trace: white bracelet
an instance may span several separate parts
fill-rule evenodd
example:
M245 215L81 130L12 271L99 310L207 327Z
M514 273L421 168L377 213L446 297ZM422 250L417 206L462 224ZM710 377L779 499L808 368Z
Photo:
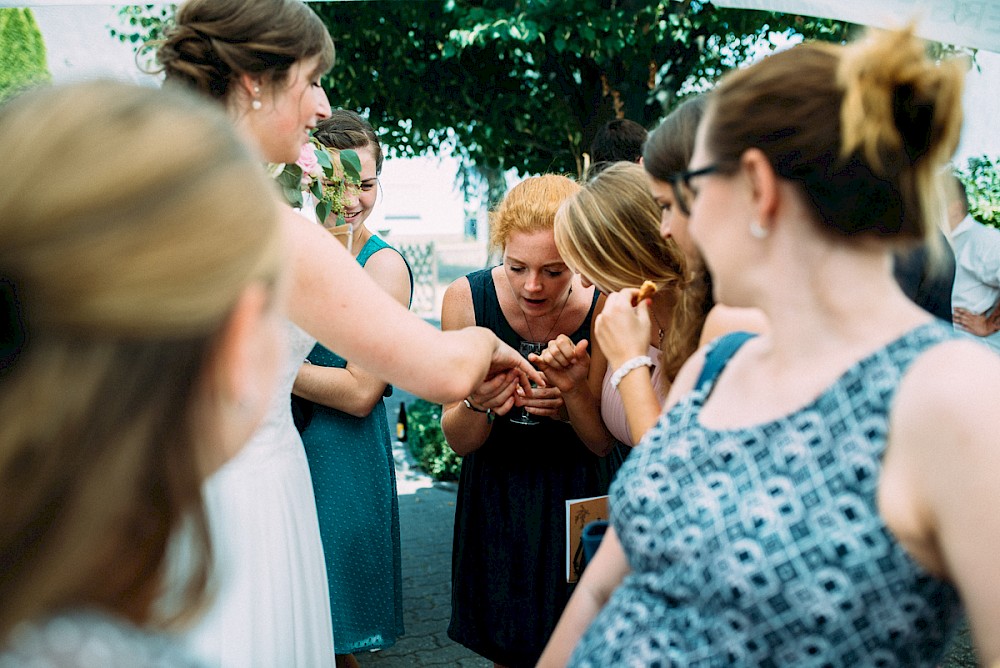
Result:
M612 388L617 389L622 380L627 374L636 369L643 366L653 367L655 362L648 356L644 355L634 357L628 360L612 374L610 381Z

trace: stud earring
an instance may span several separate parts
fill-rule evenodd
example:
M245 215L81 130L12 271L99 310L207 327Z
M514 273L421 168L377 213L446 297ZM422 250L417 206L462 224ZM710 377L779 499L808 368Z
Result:
M256 111L262 109L262 104L259 98L260 91L259 87L255 86L254 89L254 99L251 104L252 109Z
M763 240L769 236L769 230L763 227L757 220L752 220L749 226L749 230L752 237L759 240Z

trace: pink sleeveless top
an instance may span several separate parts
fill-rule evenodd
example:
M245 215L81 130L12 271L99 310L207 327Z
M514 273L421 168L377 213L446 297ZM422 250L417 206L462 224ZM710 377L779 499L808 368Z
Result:
M609 364L602 383L601 398L601 417L606 427L617 440L627 445L635 445L628 426L624 405L620 393L611 386L610 379L615 369ZM659 363L661 353L658 348L651 346L646 354L654 361L651 376L655 391L661 405L665 399L665 395L660 388L660 380L661 368Z

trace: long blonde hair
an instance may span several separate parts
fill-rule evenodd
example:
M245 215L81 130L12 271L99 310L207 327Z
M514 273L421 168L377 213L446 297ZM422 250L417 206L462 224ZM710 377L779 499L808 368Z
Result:
M29 92L0 109L0 278L8 298L3 305L17 324L2 370L0 449L0 639L18 622L72 606L97 607L142 623L153 621L152 604L161 594L167 545L182 524L191 527L193 565L172 619L194 610L204 597L210 550L200 488L204 475L205 435L195 432L193 415L220 410L201 388L215 340L241 293L253 282L273 283L280 272L281 246L273 184L237 137L221 109L185 94L108 82L94 82Z
M683 363L695 351L702 320L682 296L689 283L689 274L683 253L674 241L665 239L659 235L660 211L651 194L643 168L636 164L619 162L600 172L577 193L566 200L556 214L555 241L560 254L568 265L606 292L638 287L646 280L654 281L659 291L668 295L674 311L661 343L663 378L672 382Z

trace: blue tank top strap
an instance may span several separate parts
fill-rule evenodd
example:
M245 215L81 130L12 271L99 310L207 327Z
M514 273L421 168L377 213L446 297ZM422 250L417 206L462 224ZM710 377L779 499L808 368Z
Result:
M700 390L714 382L732 357L745 342L757 335L752 333L740 331L723 335L710 344L701 372L695 385L695 390Z
M383 249L389 249L397 253L402 258L407 269L410 283L410 305L412 305L414 286L414 278L412 270L405 256L401 251L390 245L378 236L373 233L361 250L357 258L358 263L363 267L371 256Z

